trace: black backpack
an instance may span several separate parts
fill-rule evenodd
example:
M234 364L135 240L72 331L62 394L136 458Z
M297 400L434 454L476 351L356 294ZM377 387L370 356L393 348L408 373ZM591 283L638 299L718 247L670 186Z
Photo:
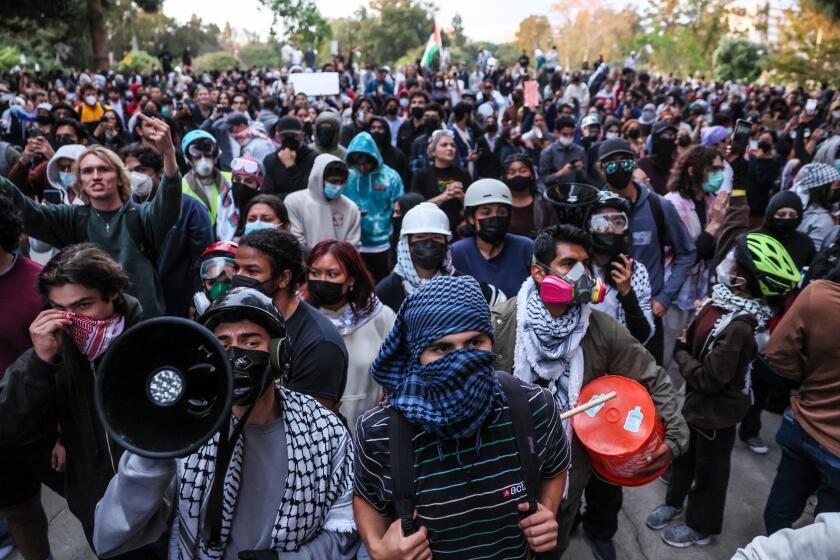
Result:
M835 238L830 243L819 251L816 255L808 268L802 283L802 290L814 280L825 279L836 282L840 281L840 235L837 235L838 228L835 228L826 239Z
M142 222L140 216L140 205L130 198L125 204L127 207L125 213L126 222L130 237L143 255L154 265L156 265L158 256L153 243L144 234ZM88 223L90 219L90 206L84 205L78 207L74 216L76 223L77 231L86 232Z
M415 487L414 452L412 446L414 429L396 409L391 406L389 421L390 432L389 443L393 504L406 536L414 533L418 530L413 519L416 499ZM527 394L520 381L510 374L503 372L496 372L504 392L507 398L529 506L526 516L537 512L537 503L541 481L532 419Z

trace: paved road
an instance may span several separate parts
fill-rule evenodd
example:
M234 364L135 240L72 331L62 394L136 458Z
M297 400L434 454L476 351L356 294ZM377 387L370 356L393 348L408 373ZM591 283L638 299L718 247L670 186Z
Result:
M643 487L626 489L619 527L615 540L621 559L628 560L678 559L683 560L728 560L736 549L750 541L755 535L763 534L762 512L779 459L780 451L773 438L780 421L780 416L765 413L762 437L769 443L770 453L758 457L737 441L733 455L733 465L724 524L726 533L715 538L710 545L679 550L669 547L662 542L658 534L644 526L644 518L651 510L663 502L666 486L658 481ZM50 522L50 538L54 558L58 560L95 560L82 535L79 523L67 509L63 500L45 488L43 499ZM573 537L571 548L563 558L577 560L592 559L590 548L579 530ZM7 560L23 560L16 552Z

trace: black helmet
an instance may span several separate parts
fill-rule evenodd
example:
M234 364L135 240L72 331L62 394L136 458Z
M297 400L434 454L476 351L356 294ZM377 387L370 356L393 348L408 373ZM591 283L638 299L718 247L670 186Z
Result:
M268 332L272 339L280 339L285 338L286 334L285 322L270 298L257 290L250 288L241 287L232 289L219 296L205 312L198 318L198 322L212 331L218 324L226 320L231 321L246 319L263 326Z

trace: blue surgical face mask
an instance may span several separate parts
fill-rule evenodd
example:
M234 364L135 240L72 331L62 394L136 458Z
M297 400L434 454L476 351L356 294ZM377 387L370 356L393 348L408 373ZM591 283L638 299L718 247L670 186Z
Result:
M74 182L75 178L74 173L70 172L65 172L59 171L59 175L60 181L62 185L65 189L70 189Z
M716 193L721 187L724 180L724 172L721 170L714 170L709 172L707 180L704 182L703 187L704 191L710 193Z
M279 227L278 224L267 222L257 220L257 221L246 223L244 230L244 234L247 235L255 231L265 229L274 229Z
M345 185L329 183L324 183L324 195L327 200L330 201L337 199L341 195Z

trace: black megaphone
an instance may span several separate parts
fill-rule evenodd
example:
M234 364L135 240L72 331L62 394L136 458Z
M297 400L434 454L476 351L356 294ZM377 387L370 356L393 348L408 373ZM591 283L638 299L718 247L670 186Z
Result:
M187 456L211 438L230 417L233 388L232 370L225 349L211 331L195 322L175 317L158 317L141 322L127 330L110 346L97 370L95 389L95 406L100 419L109 435L122 447L144 457L163 459Z

